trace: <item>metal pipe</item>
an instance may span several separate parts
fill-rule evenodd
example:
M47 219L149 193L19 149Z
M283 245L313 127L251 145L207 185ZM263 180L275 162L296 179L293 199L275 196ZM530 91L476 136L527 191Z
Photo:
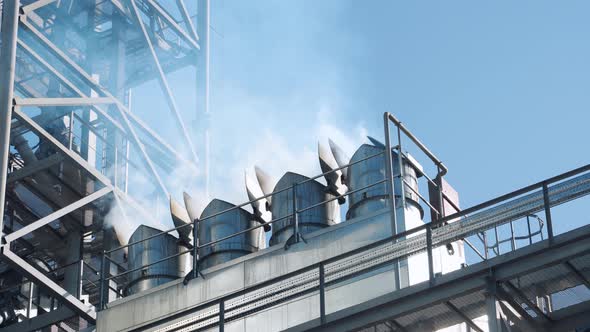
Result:
M516 248L515 238L514 229L513 221L510 221L511 240L511 242L512 251L514 251Z
M403 158L402 153L403 155L402 149L401 132L399 126L398 125L397 131L398 145L399 149L398 151L397 158L399 170L400 182L401 204L402 209L406 208L405 185L403 184L404 180L404 168L402 158ZM401 223L405 224L405 213L402 213L402 219ZM390 149L386 149L386 151L390 151Z
M404 184L415 194L431 209L439 216L439 218L441 217L441 213L424 198L418 191L411 187L407 181L403 180L403 184Z
M437 171L438 175L437 178L439 183L438 187L438 191L439 197L438 199L440 203L440 210L439 219L445 217L444 201L443 197L443 195L444 197L442 185L443 187L443 174L440 167L441 166L437 166Z
M72 150L73 144L73 139L74 117L74 113L75 112L71 111L69 117L69 128L68 143L68 147L71 151Z
M326 322L325 311L326 313L325 288L325 267L322 261L319 266L319 288L320 310L320 316L321 324L325 324Z
M549 198L548 189L547 183L543 183L543 197L545 214L546 218L547 228L548 238L550 242L553 240L553 233L552 220L551 215Z
M395 186L393 176L393 170L391 148L390 131L388 114L387 111L384 115L384 127L385 143L386 147L385 152L385 157L388 186L390 210L391 210L390 217L392 237L394 238L397 234L397 217L396 213L395 190ZM399 290L401 287L400 266L398 261L395 265L395 272L394 270L396 286Z
M193 226L192 230L193 236L193 253L192 251L193 259L193 268L192 275L193 279L198 277L199 269L199 239L198 237L199 233L198 231L199 223L197 219L193 220Z
M0 232L3 228L6 189L7 183L8 163L8 159L10 147L10 131L12 115L16 61L17 37L20 2L19 0L6 0L4 3L1 31L1 37L2 43L0 51Z
M496 241L496 246L495 244L496 250L496 255L500 256L500 242L498 232L497 226L495 226L494 229ZM493 247L492 250L494 250Z
M426 241L428 261L429 281L431 285L434 283L434 271L433 260L432 239L432 232L431 227L427 226L426 229Z
M440 174L441 177L445 175L448 171L446 167L422 142L416 137L394 116L386 111L385 116L387 120L390 120L416 144L437 166L441 168L442 172Z
M107 281L106 282L105 277L106 257L107 255L106 251L103 251L103 254L101 260L101 266L99 292L100 292L99 303L98 309L100 310L104 309L104 305L105 291L104 286Z
M34 283L29 281L28 303L27 306L26 314L27 318L31 318L31 315L33 303L34 287Z
M223 332L224 331L225 319L225 305L224 301L220 301L219 306L219 332Z

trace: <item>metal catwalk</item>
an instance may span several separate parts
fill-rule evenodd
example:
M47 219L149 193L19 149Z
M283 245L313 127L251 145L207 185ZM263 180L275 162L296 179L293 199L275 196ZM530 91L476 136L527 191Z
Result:
M590 193L590 164L582 167L518 190L448 216L437 221L402 232L392 237L383 234L381 239L359 241L370 244L353 249L342 249L362 237L360 233L381 233L381 226L387 228L389 211L374 213L366 218L348 221L332 233L341 235L318 235L294 246L286 253L293 265L297 262L302 268L283 272L234 291L213 293L216 284L221 282L239 283L232 276L234 267L248 262L237 263L213 272L206 273L199 286L182 291L173 286L127 301L118 301L108 306L102 321L116 321L134 331L210 331L226 328L233 331L273 331L279 326L290 331L437 331L463 324L473 331L567 331L590 324L587 314L590 304L590 229L586 222L584 226L555 236L552 214L557 208L568 209L567 203L586 199ZM455 271L430 275L424 282L396 287L391 269L401 260L440 248L450 241L465 241L469 238L487 237L490 233L496 235L495 243L479 247L480 261ZM175 295L183 303L182 293L199 294L208 292L211 299L186 308L175 308L158 320L150 319L140 324L124 313L143 307L147 318L154 311L148 304ZM251 258L250 266L262 267L267 258L263 254ZM528 236L520 236L514 232L519 223L529 226ZM236 276L263 274L244 267ZM504 232L505 240L498 238L498 228L509 227L513 232ZM532 217L540 229L530 231ZM497 313L497 320L488 319L490 312Z

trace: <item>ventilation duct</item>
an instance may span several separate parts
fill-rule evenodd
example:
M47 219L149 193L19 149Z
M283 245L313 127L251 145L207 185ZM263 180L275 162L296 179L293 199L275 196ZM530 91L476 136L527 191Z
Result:
M130 238L129 243L140 241L159 234L161 235L139 243L133 244L129 247L129 270L141 269L130 273L130 282L125 286L125 294L135 294L152 288L178 278L178 260L175 258L168 259L150 266L148 265L174 255L178 253L177 239L173 236L169 234L162 234L162 231L145 225L140 225Z
M256 226L256 222L251 214L244 209L238 208L222 213L220 213L236 206L235 205L218 199L213 199L207 206L202 213L199 224L199 239L200 245L205 245L211 242L219 240L250 228ZM227 239L200 249L199 254L200 257L199 262L201 269L205 269L257 251L261 243L260 229L256 229ZM214 217L206 219L209 215Z
M335 197L328 192L326 187L315 180L311 180L302 184L298 184L310 178L296 173L288 172L280 179L274 189L275 192L291 187L296 183L296 203L298 211L303 210L309 207L330 199ZM274 194L272 198L272 214L275 221L272 234L270 241L271 246L275 244L287 241L293 234L294 220L293 216L277 220L293 213L293 203L294 196L293 190L287 189L287 190ZM330 202L308 209L298 214L298 227L300 234L306 234L329 226L339 222L339 207L335 200Z
M348 167L348 185L350 191L358 190L386 179L385 159L383 154L361 161L359 161L384 151L385 146L379 142L370 138L376 145L363 144L354 154L350 161L352 165ZM386 182L352 193L349 197L349 209L345 217L349 219L368 214L388 206L388 199L387 184ZM402 162L402 166L404 169L404 192L407 203L420 210L420 214L424 215L419 203L417 175L422 173L419 164L408 156L404 155ZM394 178L396 200L400 201L402 189L399 174L399 168L398 155L396 151L391 151L393 161L392 166Z

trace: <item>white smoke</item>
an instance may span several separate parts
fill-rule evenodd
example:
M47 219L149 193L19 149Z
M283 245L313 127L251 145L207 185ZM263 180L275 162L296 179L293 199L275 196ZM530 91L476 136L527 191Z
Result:
M328 137L337 144L351 157L354 152L366 139L367 130L361 123L353 128L341 128L335 124L336 112L328 106L320 106L315 116L312 127L301 130L302 135L312 139L304 140L300 137L293 137L284 132L275 131L269 126L257 129L253 134L240 136L241 140L232 145L236 147L229 158L218 160L212 166L213 187L211 191L213 197L239 204L248 201L244 183L244 171L252 172L253 166L258 165L277 181L284 173L291 171L312 177L321 173L317 151L317 144L319 140L327 144ZM123 200L115 201L105 219L105 227L113 227L122 245L126 244L134 231L142 224L162 230L174 228L170 215L168 197L153 195L154 184L148 172L129 171L129 180L130 193L134 200L143 207L143 213ZM202 174L185 164L180 164L173 172L162 178L171 196L179 202L183 202L182 192L186 191L194 198L201 210L208 204L204 188L199 187L198 177Z
M324 106L317 112L313 127L301 129L302 136L313 137L304 144L296 142L299 140L303 141L302 137L292 137L285 133L273 130L268 127L259 129L256 135L250 135L243 138L249 142L242 141L234 156L234 161L228 161L226 165L216 165L216 167L223 171L225 184L222 188L214 188L214 193L221 198L228 199L236 203L247 201L243 178L245 170L251 172L254 165L258 165L277 181L289 170L310 177L321 174L318 157L317 142L321 141L327 144L328 137L337 144L351 157L358 147L366 141L367 129L361 124L347 130L343 129L334 124L335 113L331 108ZM227 165L232 165L228 170ZM244 144L248 148L243 148Z

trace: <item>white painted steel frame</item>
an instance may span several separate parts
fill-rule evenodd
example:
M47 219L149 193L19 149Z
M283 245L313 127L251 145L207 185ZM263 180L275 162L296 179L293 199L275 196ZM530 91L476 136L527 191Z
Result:
M34 14L34 10L55 2L55 0L39 0L21 8L18 1L5 1L4 11L8 12L13 4L14 15L9 16L14 20L3 20L3 41L2 70L6 72L1 83L0 110L4 118L0 141L3 156L8 157L11 119L13 115L38 135L53 145L64 155L99 181L104 187L89 195L52 213L4 237L6 243L0 247L4 258L29 278L40 284L82 317L92 323L96 320L96 313L93 308L83 303L14 253L10 251L10 243L85 205L113 192L119 207L122 199L149 219L153 219L143 208L124 193L110 183L109 179L92 167L81 157L62 144L39 125L20 110L20 107L37 106L89 106L112 124L122 133L131 136L131 140L140 151L144 162L158 182L163 192L168 193L142 143L139 139L131 123L139 127L168 152L178 160L197 168L189 162L132 113L119 101L42 34L30 23L26 19L26 14ZM39 64L63 84L80 96L72 98L12 98L17 44ZM80 76L83 80L104 97L90 98L46 61L22 40L18 40L17 35L19 21L26 28L54 55L63 63ZM176 0L189 32L184 31L169 14L153 0L146 1L158 16L182 39L195 49L199 49L198 36L193 26L183 1ZM158 68L160 81L170 101L171 97L167 82L143 24L142 29ZM7 170L2 167L0 187L0 229L3 221L4 194L6 189ZM115 104L124 122L123 127L105 111L97 106L101 104ZM189 145L193 151L193 159L197 160L192 144L177 110L173 98L171 106L177 117L177 122L183 131ZM62 156L58 158L47 158L47 162L34 166L38 172L54 162L63 160ZM112 0L113 4L127 15L131 14L120 2ZM18 15L19 7L24 15ZM135 15L141 20L136 8ZM29 169L28 174L35 170Z

